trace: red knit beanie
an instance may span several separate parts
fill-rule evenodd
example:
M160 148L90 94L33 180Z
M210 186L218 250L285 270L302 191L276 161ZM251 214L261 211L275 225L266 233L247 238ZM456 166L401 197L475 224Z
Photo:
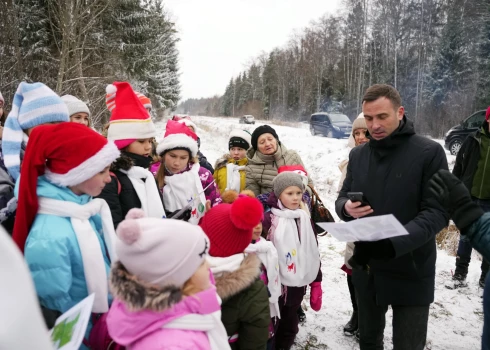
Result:
M213 257L228 257L236 254L243 253L246 247L251 243L253 228L261 222L263 215L263 208L261 203L256 199L245 196L241 197L231 204L224 203L216 206L210 209L201 220L199 224L210 240L210 247L209 254Z
M489 120L490 116L490 106L489 106L486 111L486 115L485 117L487 121Z

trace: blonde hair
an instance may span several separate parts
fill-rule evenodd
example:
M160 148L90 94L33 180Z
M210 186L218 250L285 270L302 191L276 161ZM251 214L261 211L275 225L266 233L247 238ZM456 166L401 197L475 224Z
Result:
M157 182L158 188L159 189L161 190L165 185L165 158L163 153L160 157L160 166L157 173L155 177ZM189 160L188 164L194 164L199 163L199 161L197 157L192 158L192 156Z

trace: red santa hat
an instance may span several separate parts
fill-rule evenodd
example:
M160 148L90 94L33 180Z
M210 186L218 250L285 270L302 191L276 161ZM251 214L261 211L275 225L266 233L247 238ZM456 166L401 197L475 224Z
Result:
M106 93L115 93L115 105L110 118L108 132L107 136L109 140L115 142L119 149L124 148L137 139L144 139L156 137L156 130L149 114L133 90L130 84L126 82L115 82L106 88Z
M106 89L106 106L109 111L112 112L115 107L116 103L115 101L116 93L116 92L112 86L114 84L110 84ZM152 106L150 98L147 97L143 94L139 92L135 91L135 93L138 98L145 108L151 111L152 110Z
M489 106L486 111L486 115L485 117L486 121L489 121L490 115L490 106Z
M30 229L38 210L37 184L39 176L44 175L49 182L62 187L74 186L82 183L102 171L121 155L115 145L93 130L81 124L75 123L61 123L54 125L44 125L36 127L31 134L22 165L20 179L17 211L13 234L13 238L20 249L24 252L24 246Z
M303 182L306 187L308 184L308 174L304 167L301 165L285 165L278 168L278 174L280 174L286 172L293 172L298 174L302 176Z
M168 120L164 137L162 141L158 144L157 149L157 154L161 155L166 152L173 149L185 149L190 152L192 157L196 156L198 151L197 136L191 129L184 124L173 120Z

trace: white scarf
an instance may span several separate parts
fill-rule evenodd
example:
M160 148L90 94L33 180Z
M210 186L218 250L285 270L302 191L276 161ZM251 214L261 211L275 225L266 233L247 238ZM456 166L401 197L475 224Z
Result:
M101 199L94 199L85 205L81 205L73 202L63 201L43 197L39 197L39 208L38 213L70 218L73 229L76 235L82 258L85 278L89 295L95 292L95 300L93 305L92 312L97 313L104 313L108 311L108 278L104 259L97 233L90 223L89 219L97 214L101 215L103 230L103 237L111 260L116 262L117 258L115 251L116 236L114 230L110 209L105 200Z
M221 258L223 257L214 257L207 255L206 259L210 266L210 270L214 276L221 276L225 272L233 272L238 270L246 255L242 253L236 254L229 257Z
M240 171L245 169L245 166L240 166L233 163L227 163L226 167L227 171L227 181L226 190L233 190L237 192L240 192L241 188L241 184Z
M267 272L268 284L267 286L270 293L269 301L271 317L280 317L280 313L278 300L281 295L281 282L279 274L278 256L277 251L272 242L261 239L254 244L250 244L245 250L246 253L255 253L265 267Z
M165 217L165 213L158 189L152 173L148 170L138 166L133 166L128 171L124 170L119 170L127 175L133 186L142 205L142 209L148 217L160 218Z
M189 171L165 177L165 185L163 189L163 198L165 209L170 212L182 209L190 203L191 203L191 217L188 222L194 224L198 224L205 211L206 199L199 174L200 164L196 162Z
M211 350L226 350L231 349L228 340L228 336L225 328L221 320L221 309L210 314L203 315L199 314L188 314L172 321L164 325L163 328L178 329L198 331L202 331L207 333L210 344ZM221 305L221 299L217 296L218 299Z
M282 284L286 286L299 287L308 285L316 279L320 265L320 260L318 247L310 219L304 210L300 209L292 210L283 207L279 200L279 205L283 209L272 208L274 231L271 236L271 240L276 248L279 256L279 270ZM295 220L299 218L299 231Z

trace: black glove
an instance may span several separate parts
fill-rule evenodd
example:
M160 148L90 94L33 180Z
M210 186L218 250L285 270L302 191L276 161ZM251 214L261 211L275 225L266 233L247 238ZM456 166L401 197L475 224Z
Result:
M191 217L191 209L186 209L188 210L184 211L181 216L175 219L177 220L188 221ZM173 216L179 212L181 210L177 210L173 212L168 212L166 213L166 217L170 219L174 217Z
M359 242L355 242L355 249L353 257L348 261L349 265L354 268L359 268L366 269L370 259L383 260L388 260L393 258L397 255L390 239L382 239L382 240L370 242L361 241Z
M484 214L483 210L478 205L474 203L465 185L455 176L446 170L439 170L431 179L429 182L429 190L450 215L457 227L462 231L469 226L476 220Z

